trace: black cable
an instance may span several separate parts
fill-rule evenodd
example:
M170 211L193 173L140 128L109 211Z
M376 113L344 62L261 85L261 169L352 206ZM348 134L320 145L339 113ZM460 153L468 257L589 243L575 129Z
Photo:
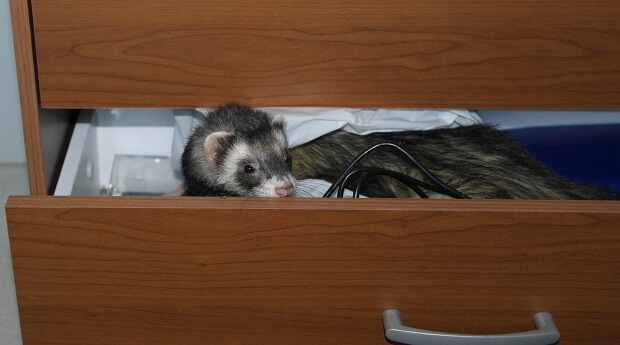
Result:
M385 146L385 143L381 144L377 144L367 149L358 155L349 165L345 170L339 177L330 187L324 194L323 197L331 197L331 196L336 188L338 186L341 184L345 177L350 171L353 167L355 165L365 156L376 149L380 147Z
M352 176L357 173L370 171L371 170L381 170L393 173L403 177L400 181L407 184L413 185L434 191L435 192L445 194L445 190L440 187L420 180L405 174L398 172L386 169L378 168L367 167L355 169L348 175L338 187L339 191L338 197L342 197L344 189L347 183L348 178Z
M386 169L379 168L375 168L365 173L358 179L353 195L354 198L359 198L361 186L368 178L376 176L388 176L393 178L402 182L413 190L422 198L429 198L427 194L422 191L419 187L417 183L423 181L420 181L407 175L401 173Z
M341 199L344 195L344 191L347 181L351 176L371 170L376 168L367 167L363 167L363 168L354 169L343 179L342 183L339 184L338 189L337 197Z
M362 168L355 169L349 173L338 187L337 197L341 199L344 195L344 190L349 178L356 174L373 172L372 176L381 175L389 176L397 179L411 188L422 198L429 198L419 187L423 187L440 193L444 192L438 187L419 180L405 174L404 174L386 169L369 167L364 167ZM360 179L366 180L369 177L360 177Z
M360 179L364 179L361 181L365 181L368 177L363 177L372 172L371 176L381 175L390 176L397 179L405 184L409 187L413 189L421 198L429 198L418 186L418 184L422 184L425 187L431 187L428 189L432 189L436 191L441 192L441 191L431 185L424 182L411 177L407 175L396 172L389 170L380 168L368 167L361 168L355 169L349 173L338 187L337 197L341 199L344 195L344 190L347 183L348 179L354 175L361 173L366 173ZM354 197L359 198L359 193ZM359 185L359 180L358 181L358 187Z
M373 151L379 148L386 147L391 147L397 149L407 157L425 176L442 189L441 193L457 198L469 198L466 194L461 193L445 184L423 166L410 154L399 146L391 143L379 143L365 150L356 157L339 177L324 194L323 197L331 197L335 189L343 184L345 180L352 175L351 170L360 160Z

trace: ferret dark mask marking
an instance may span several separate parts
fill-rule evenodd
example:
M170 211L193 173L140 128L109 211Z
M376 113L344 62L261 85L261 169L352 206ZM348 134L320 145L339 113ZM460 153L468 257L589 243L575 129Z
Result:
M289 196L293 191L295 181L291 173L290 157L288 153L284 117L272 115L236 104L230 104L215 109L208 114L199 126L195 128L185 148L182 159L182 169L187 185L187 195L238 196L269 196L276 197Z

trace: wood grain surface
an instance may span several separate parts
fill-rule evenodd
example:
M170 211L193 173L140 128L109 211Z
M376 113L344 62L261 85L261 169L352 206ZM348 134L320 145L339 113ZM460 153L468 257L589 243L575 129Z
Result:
M619 109L620 103L620 2L613 0L546 0L540 1L488 0L466 1L444 0L429 1L415 0L308 0L242 0L220 1L178 0L138 0L127 2L104 0L32 0L41 100L44 107L187 107L210 106L236 101L255 106L312 106L379 107Z
M470 333L500 333L533 330L532 317L537 311L551 312L561 332L561 345L614 343L620 335L620 209L618 202L451 200L295 200L220 198L145 198L11 197L6 206L24 344L384 344L381 312L392 307L400 310L406 325L440 331Z
M21 111L25 145L26 159L28 170L30 195L46 195L47 191L44 173L44 165L40 134L39 120L38 93L34 61L30 11L28 0L9 0L10 5L14 47Z

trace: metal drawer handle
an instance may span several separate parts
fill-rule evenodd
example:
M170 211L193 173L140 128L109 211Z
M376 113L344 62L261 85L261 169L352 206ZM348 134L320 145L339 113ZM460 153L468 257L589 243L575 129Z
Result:
M419 329L403 326L399 310L391 309L383 311L383 321L386 338L396 342L413 345L527 345L546 345L555 343L560 339L560 334L553 320L551 314L542 312L535 314L533 318L534 323L537 329L533 331L514 333L491 335L476 335L444 333Z

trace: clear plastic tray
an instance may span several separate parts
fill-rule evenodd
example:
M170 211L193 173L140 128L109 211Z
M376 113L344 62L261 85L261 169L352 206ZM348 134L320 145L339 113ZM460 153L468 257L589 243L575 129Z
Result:
M121 196L138 196L136 195L148 196L163 195L178 187L178 181L175 177L169 157L161 156L121 155L115 155L109 185L101 192L105 195Z

